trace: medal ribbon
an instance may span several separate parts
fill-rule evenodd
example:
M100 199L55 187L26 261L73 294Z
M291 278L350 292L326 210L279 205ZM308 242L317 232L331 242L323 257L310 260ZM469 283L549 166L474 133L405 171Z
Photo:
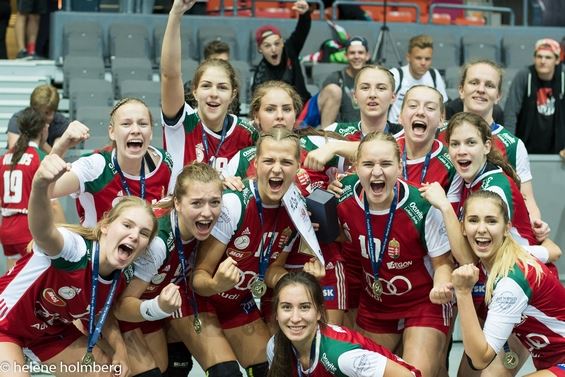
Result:
M115 294L120 274L119 270L114 271L112 274L112 282L111 287L102 309L98 322L95 324L95 314L98 290L99 262L99 256L100 246L98 242L95 242L95 248L92 262L93 264L93 268L91 280L91 295L89 311L87 354L91 353L101 334L102 328L106 320L110 310L111 304Z
M280 204L277 210L277 214L274 226L270 236L269 242L265 251L264 246L264 240L263 233L264 221L262 201L259 194L257 186L257 182L253 182L256 205L257 205L259 220L261 224L261 241L260 246L259 265L258 280L264 281L265 274L268 267L272 249L274 242L275 238L275 231L277 227L279 217L278 215L278 211L280 208Z
M382 263L384 251L388 243L395 213L397 208L398 198L398 184L395 184L393 191L393 197L388 216L382 240L379 254L377 257L376 253L373 235L369 205L365 193L364 196L364 202L365 222L368 240L367 240L369 252L369 256L373 272L374 281L378 281L378 277L380 266Z
M430 150L426 155L425 157L424 166L422 170L419 184L423 183L427 173L428 168L430 163L432 150ZM407 157L406 144L405 144L402 156L402 171L403 177L405 181L408 181L407 162Z
M192 283L194 274L191 275L190 285L191 291L189 293L189 285L187 280L187 276L189 269L193 269L196 261L196 255L198 250L199 242L197 239L196 244L190 258L189 265L187 268L186 262L186 258L184 252L184 247L182 242L177 212L173 209L174 215L174 223L175 227L174 234L177 251L181 267L181 277L185 284L185 294L189 301L192 308L195 321L198 321L198 305Z
M212 166L216 158L219 154L222 146L224 142L227 131L229 127L229 114L224 119L221 134L220 141L217 147L214 151L214 154L210 158L210 146L208 141L208 137L203 124L202 127L201 133L202 135L202 140L205 151L206 157L208 159L207 163Z
M113 162L114 166L118 173L120 177L121 182L121 186L128 196L132 196L130 189L123 172L118 162L116 155L113 155ZM140 198L145 199L145 163L144 158L142 158L140 171L139 175L140 181Z

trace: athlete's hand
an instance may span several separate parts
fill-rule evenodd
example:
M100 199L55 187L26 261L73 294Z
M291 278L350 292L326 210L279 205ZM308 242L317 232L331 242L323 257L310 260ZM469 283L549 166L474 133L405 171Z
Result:
M331 182L329 184L327 188L327 190L333 193L335 197L339 199L340 197L343 193L343 185L340 180L346 176L346 174L337 174L335 179Z
M229 257L220 263L216 272L214 275L213 279L215 283L215 289L217 293L220 293L228 290L232 288L239 282L242 272L237 266L237 262L230 257Z
M80 122L75 120L70 123L60 139L61 144L68 149L76 146L90 137L90 131L88 127L84 124Z
M193 7L197 0L174 0L172 7L170 12L179 15L181 15Z
M334 157L334 153L328 148L326 143L326 145L317 149L310 151L307 156L304 162L303 166L308 169L316 171L322 171L328 162Z
M304 264L303 271L312 275L318 280L322 279L325 275L326 274L325 269L325 268L320 262L317 258L313 257L308 262Z
M54 182L62 176L65 172L70 171L71 167L71 163L65 162L59 155L50 154L45 157L42 161L38 169L35 174L33 181L34 186L38 184L44 186L48 185Z
M532 229L536 238L540 243L546 240L549 236L551 230L548 224L540 219L536 219L532 221L531 222Z
M443 188L437 181L432 183L423 183L419 190L422 197L428 201L431 205L438 209L446 208L444 206L451 206Z
M177 310L181 305L182 300L181 298L181 294L179 290L179 286L173 283L169 283L165 288L163 288L158 297L158 304L161 309L165 312L170 314Z
M453 284L449 282L446 282L438 286L433 287L429 294L430 301L435 304L445 304L451 302L453 298L454 293L453 292Z
M304 0L297 0L293 5L292 9L299 13L301 15L302 15L307 12L309 8L308 3Z
M452 284L454 288L456 293L471 293L473 287L478 280L479 276L479 269L475 265L471 264L467 264L455 269L452 273Z
M243 190L244 186L241 178L239 177L229 177L229 176L223 178L223 183L224 189L236 190L241 192Z

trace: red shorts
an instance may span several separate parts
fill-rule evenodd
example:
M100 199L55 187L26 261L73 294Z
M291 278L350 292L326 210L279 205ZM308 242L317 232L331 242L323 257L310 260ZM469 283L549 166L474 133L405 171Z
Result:
M4 250L4 255L7 257L25 256L28 252L27 247L29 243L30 242L15 244L6 245L2 244L3 252Z
M451 325L451 315L448 305L439 305L430 302L418 304L409 312L400 312L396 314L392 313L392 316L396 319L391 319L391 313L386 314L386 319L377 311L368 311L362 306L358 311L356 321L357 325L366 331L379 334L400 334L408 327L427 327L436 329L446 334L448 333Z
M235 299L235 300L226 299L216 294L213 301L214 311L223 329L228 329L240 327L253 322L261 318L261 314L250 291L242 292L243 298Z
M548 371L552 372L554 374L558 377L565 377L565 363L561 363L563 364L558 364L549 368Z
M84 336L73 324L67 326L62 332L56 335L47 336L31 341L23 340L6 334L0 333L0 342L7 342L16 344L23 348L27 348L41 361L45 361L54 357L65 349L81 337Z
M348 262L344 261L343 263L345 280L346 284L347 309L355 309L359 307L360 297L363 281L362 283L362 279L364 275L362 267L360 263L356 263Z
M348 294L346 284L346 277L343 263L339 261L326 263L326 273L325 277L321 279L320 283L323 289L324 301L326 309L331 310L347 310Z

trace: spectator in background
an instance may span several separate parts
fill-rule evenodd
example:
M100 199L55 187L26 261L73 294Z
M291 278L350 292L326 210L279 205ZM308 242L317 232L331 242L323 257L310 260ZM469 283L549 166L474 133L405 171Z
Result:
M58 138L64 133L69 123L69 119L65 117L62 113L58 112L59 96L57 89L51 85L45 84L36 87L33 91L30 98L30 107L39 112L44 116L45 122L49 124L49 128L47 140L39 147L49 153L55 141ZM7 133L8 137L8 148L13 148L20 135L20 131L18 127L18 120L24 110L21 110L13 115L9 120Z
M321 117L321 127L325 128L334 122L343 123L355 122L360 120L360 116L359 107L356 102L353 94L355 86L354 83L355 77L361 68L367 63L370 58L367 38L360 36L354 36L347 41L346 46L346 57L348 61L347 67L329 75L324 82L318 98L318 105Z
M204 48L204 59L209 59L213 58L228 61L230 60L230 48L227 43L220 40L215 40L208 43Z
M45 0L19 0L17 3L17 16L15 24L15 33L18 50L16 58L19 59L31 59L35 58L36 52L36 42L38 34L40 15L48 12L48 2Z
M263 57L255 71L251 88L252 93L256 86L266 81L273 80L278 80L286 82L294 87L301 97L304 103L312 96L307 90L305 81L300 64L299 55L308 36L311 26L310 10L308 4L305 0L297 0L292 7L299 15L298 22L295 29L289 38L285 42L279 29L272 25L263 25L256 30L256 39L258 51Z
M388 120L393 123L398 123L398 119L405 94L412 86L419 85L426 85L435 88L442 94L445 103L448 98L446 91L445 84L438 70L431 67L432 63L433 47L433 38L427 35L418 35L410 39L408 51L406 55L407 64L401 67L391 68L396 84L395 91L396 99L390 109Z
M535 45L534 58L534 64L527 67L517 73L510 87L504 113L504 126L522 140L530 154L552 154L562 152L565 148L565 74L559 61L561 51L559 43L552 39L545 38L537 41Z
M7 53L6 40L6 33L9 21L11 14L11 9L10 0L0 0L0 59L8 59Z

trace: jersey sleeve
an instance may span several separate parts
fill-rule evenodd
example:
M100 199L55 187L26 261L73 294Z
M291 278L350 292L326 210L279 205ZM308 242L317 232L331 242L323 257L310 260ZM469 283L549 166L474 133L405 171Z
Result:
M529 159L528 153L524 144L522 140L518 139L516 154L516 172L520 179L522 183L530 181L533 179L532 177Z
M517 282L509 277L503 277L496 285L491 302L489 305L486 319L483 330L486 340L490 347L497 353L502 349L504 344L510 336L515 325L521 321L522 314L526 308L528 303L528 297Z
M211 235L219 241L226 245L228 244L237 229L240 220L243 213L243 208L242 203L238 196L234 193L226 193L222 199L223 203L221 212L216 224L212 230Z
M63 237L63 246L57 255L48 255L45 249L41 248L37 243L33 243L33 252L44 255L53 260L64 260L68 262L75 263L80 262L87 252L87 248L84 239L79 235L64 227L58 227L57 229Z
M152 277L156 274L166 259L167 253L166 245L161 238L155 237L150 244L148 248L135 259L133 263L134 269L134 276L145 282L150 282Z
M175 124L171 124L163 123L164 129L163 131L166 142L167 151L170 153L173 164L172 178L171 181L171 187L173 187L177 177L182 169L184 164L185 146L185 133L184 122L187 116L195 112L189 105L185 103L184 108L181 112L180 116Z
M237 174L239 166L240 161L242 156L242 152L240 151L233 156L223 170L222 173L225 177L235 177ZM243 178L245 177L240 177Z
M432 257L443 255L450 250L449 240L448 240L446 228L440 211L434 207L430 207L425 222L425 237L428 254Z
M85 193L85 183L93 181L100 176L104 169L106 162L103 156L99 153L95 153L88 156L82 157L72 163L71 171L78 177L79 183L80 188L78 192L74 194L76 197L79 193Z
M362 349L356 349L345 352L340 355L337 361L339 369L345 376L354 377L382 377L384 374L386 364L388 360L386 357L376 352Z

